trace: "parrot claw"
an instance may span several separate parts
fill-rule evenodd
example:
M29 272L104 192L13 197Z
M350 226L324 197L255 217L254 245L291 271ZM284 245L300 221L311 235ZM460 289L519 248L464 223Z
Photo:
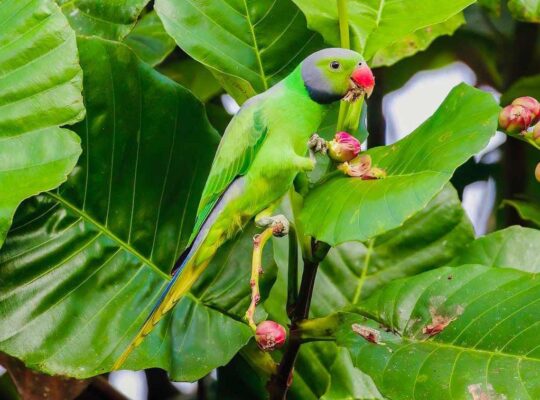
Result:
M326 141L317 134L315 132L310 138L308 141L308 149L313 153L317 153L326 154L328 148L327 145Z
M288 220L285 216L280 214L275 216L267 217L263 217L256 221L257 226L261 228L272 228L272 234L277 237L281 237L286 236L289 232L289 225L290 225Z

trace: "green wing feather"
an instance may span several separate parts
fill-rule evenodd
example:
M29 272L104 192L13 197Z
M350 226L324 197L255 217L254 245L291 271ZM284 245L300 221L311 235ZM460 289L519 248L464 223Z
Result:
M197 218L190 241L191 242L197 234L216 203L227 188L237 177L246 174L267 134L268 129L264 115L261 98L258 96L245 103L227 127L219 146L199 204Z

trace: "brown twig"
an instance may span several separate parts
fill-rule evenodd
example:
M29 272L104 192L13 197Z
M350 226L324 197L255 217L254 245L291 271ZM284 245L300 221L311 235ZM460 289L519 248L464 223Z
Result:
M299 322L308 318L316 276L319 264L324 258L331 247L323 242L317 242L312 240L312 255L311 259L304 259L304 267L300 289L298 295L297 301L291 311L291 327L290 332L294 332ZM282 400L286 399L287 392L292 382L292 375L294 367L302 342L301 338L291 334L288 345L278 366L276 373L271 376L267 385L267 389L270 395L270 400Z

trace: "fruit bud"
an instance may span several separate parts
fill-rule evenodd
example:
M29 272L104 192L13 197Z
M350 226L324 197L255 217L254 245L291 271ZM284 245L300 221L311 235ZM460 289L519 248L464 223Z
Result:
M529 96L520 97L515 99L512 103L512 105L518 105L523 107L529 110L532 114L533 123L537 122L540 118L540 103L534 98Z
M352 177L361 177L370 172L371 166L371 157L368 155L362 155L364 156L359 156L353 159L349 162L345 162L339 165L337 168L346 174Z
M499 117L499 126L504 130L509 133L518 133L525 130L529 127L532 122L533 118L532 112L528 109L522 106L518 105L508 105L500 112Z
M273 321L268 320L262 322L258 325L256 329L255 336L257 343L260 349L264 351L272 351L278 348L282 347L286 340L286 332L285 328L281 325Z
M349 161L356 157L360 152L360 142L354 137L346 132L340 132L335 135L334 140L328 142L328 151L330 158L335 161L342 162Z
M538 182L540 182L540 163L538 163L535 169L535 177Z
M536 144L540 145L540 122L539 122L533 127L532 134L532 138Z

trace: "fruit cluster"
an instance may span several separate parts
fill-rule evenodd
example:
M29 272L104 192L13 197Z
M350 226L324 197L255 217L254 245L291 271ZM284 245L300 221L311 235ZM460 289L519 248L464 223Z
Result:
M371 158L369 155L359 155L361 150L360 142L353 136L345 132L338 132L335 136L333 140L327 143L328 153L329 157L334 161L340 163L336 168L348 176L360 178L364 180L379 179L386 177L386 174L384 170L376 167L372 167Z
M499 124L500 128L509 134L521 136L524 139L539 146L540 144L540 104L535 98L528 96L516 98L510 105L503 108L499 116Z

